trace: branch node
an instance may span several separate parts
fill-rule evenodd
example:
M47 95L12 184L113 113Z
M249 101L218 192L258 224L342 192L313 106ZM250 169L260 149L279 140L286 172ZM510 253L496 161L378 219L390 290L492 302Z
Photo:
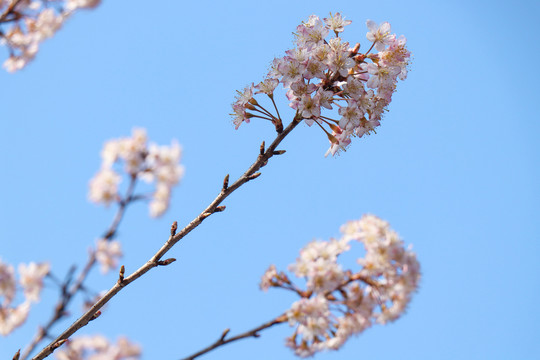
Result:
M124 280L125 271L125 267L123 264L120 269L119 274L118 284L122 284L122 283Z
M264 155L265 149L265 141L263 141L260 147L260 155Z
M89 321L92 321L98 318L102 314L101 311L97 311L90 319Z
M280 119L276 119L275 124L275 128L277 133L280 134L282 133L284 129L282 121Z
M165 266L169 265L177 260L174 258L169 258L165 260L161 260L157 262L157 265L160 266Z
M275 150L277 151L273 151L272 155L281 155L285 153L287 151L285 150Z
M256 338L260 337L260 334L257 332L255 332L251 335Z
M206 212L200 215L201 218L200 219L201 221L205 219L211 215L212 215L212 213Z
M177 221L174 221L171 227L170 232L171 236L174 236L176 233L178 226Z
M62 339L49 346L50 350L53 351L55 350L64 344L67 340L68 339Z
M255 173L251 175L248 177L248 181L253 180L260 176L261 174L262 173L258 172L256 173Z
M20 356L20 348L13 357L13 359L11 360L19 360Z
M219 206L213 211L216 212L223 212L226 208L226 206Z
M230 331L230 328L226 328L223 332L220 338L220 341L224 341L226 337Z
M223 182L222 191L226 191L228 189L229 183L229 174L227 174L224 179Z

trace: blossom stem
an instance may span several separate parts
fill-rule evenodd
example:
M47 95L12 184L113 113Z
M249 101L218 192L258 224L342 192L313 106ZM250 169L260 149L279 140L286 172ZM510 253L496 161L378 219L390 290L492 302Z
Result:
M373 48L375 46L376 42L373 42L371 46L366 52L365 54L364 52L364 56L367 56L368 53L369 55L369 53Z
M282 121L280 116L279 111L277 107L273 98L273 96L269 96L272 102L277 114L279 120Z
M334 124L339 124L339 121L323 116L319 116L319 118L327 123L329 123L329 121L336 123Z
M266 117L253 114L251 114L251 118L252 117L258 118L266 120L273 122L274 121L270 118ZM257 111L259 110L254 110Z
M259 104L256 104L258 105L254 105L258 107L263 111L257 110L255 111L258 111L262 113L264 113L271 117L271 118L275 118L273 114L272 114L267 110Z
M329 132L325 130L323 126L317 121L315 120L314 122L324 131L327 136L331 136L331 134L329 134Z

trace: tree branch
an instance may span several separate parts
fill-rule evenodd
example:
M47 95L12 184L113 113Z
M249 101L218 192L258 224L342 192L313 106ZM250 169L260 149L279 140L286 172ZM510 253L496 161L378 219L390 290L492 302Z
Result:
M5 22L12 21L11 19L7 19L9 15L13 13L15 8L22 0L13 0L9 5L4 12L0 14L0 24Z
M179 232L170 236L163 246L141 267L122 281L116 282L114 286L84 314L60 335L36 355L32 360L41 360L47 357L56 349L55 344L67 339L81 328L85 326L92 320L94 316L105 304L125 287L146 273L153 268L158 266L161 258L177 243L194 229L202 223L202 221L214 213L220 204L232 193L241 186L259 175L257 171L267 164L268 160L274 155L277 147L283 140L302 120L301 116L297 114L292 121L283 131L279 132L274 140L264 153L259 155L256 160L241 177L232 184L226 188L222 187L220 194L201 213Z
M222 333L221 337L212 344L205 348L192 355L182 359L183 360L192 360L217 348L232 342L246 338L253 337L259 337L259 331L269 328L274 325L282 323L287 321L287 316L284 314L276 318L253 329L227 339L226 337L231 329L227 329Z
M62 285L62 289L59 300L54 308L53 314L49 320L44 326L40 326L33 339L27 346L20 360L26 360L44 338L49 335L50 329L61 319L65 317L67 308L74 297L83 287L84 283L93 267L96 263L95 251L91 251L88 260L74 284L70 286L73 273L69 275ZM110 226L102 237L107 240L111 240L115 235L117 231L127 207L133 201L137 199L133 196L136 180L136 176L131 176L130 183L126 192L125 198L119 201L119 207ZM75 271L73 266L70 272Z

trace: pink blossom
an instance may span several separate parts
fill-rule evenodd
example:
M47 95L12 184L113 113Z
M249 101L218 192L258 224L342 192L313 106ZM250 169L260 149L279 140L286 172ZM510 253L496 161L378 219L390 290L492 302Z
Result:
M322 44L324 40L328 34L328 28L326 28L321 20L316 15L311 15L308 20L308 22L303 23L297 27L297 44L300 46L304 46L308 48Z
M118 260L123 254L121 248L121 244L117 241L110 241L106 239L99 239L97 242L95 256L97 261L101 266L101 272L105 274L112 269L116 268L118 264Z
M116 163L123 163L125 173L129 176L130 180L141 179L149 183L155 183L156 188L150 201L150 216L160 216L167 210L173 187L178 184L184 174L184 168L180 163L182 152L181 146L174 140L168 145L147 144L147 135L144 129L134 128L131 137L115 139L106 142L101 153L102 161L102 168L90 181L89 199L93 202L109 205L111 202L125 200L120 198L118 186L123 178L113 169ZM241 102L246 102L246 97L252 96L252 89L248 88L241 96ZM133 194L130 199L134 198Z
M390 34L391 28L389 22L383 22L379 27L375 22L371 20L367 20L366 24L369 30L366 35L367 39L375 44L375 49L378 51L384 51L387 44L388 46L396 35Z
M336 33L342 32L344 31L344 27L352 23L352 21L350 20L344 20L344 19L339 12L338 12L333 15L330 12L330 18L325 18L323 19L326 24L328 28Z
M390 24L386 22L379 26L371 20L366 21L370 31L366 34L378 53L367 54L359 54L357 48L349 48L349 42L343 40L340 34L351 21L345 20L339 12L321 21L315 14L296 28L296 47L286 51L283 57L274 59L268 74L268 79L258 85L259 90L256 94L262 93L273 94L277 81L283 85L290 107L296 110L309 127L316 121L331 141L331 148L325 153L335 155L348 146L354 136L361 137L372 132L379 125L383 115L392 99L398 79L406 78L410 53L405 47L406 41L404 37L396 38L395 34L390 33ZM278 114L274 115L262 108L260 116L248 111L259 111L260 104L249 93L249 102L239 100L233 104L233 121L236 127L254 117L268 118L275 125ZM333 109L333 105L339 106L341 118L337 120L322 111ZM336 33L336 37L326 39L330 29ZM273 80L271 86L265 84L269 78ZM268 86L269 90L262 90Z
M112 202L118 200L118 185L121 181L121 177L117 173L110 169L103 169L99 172L90 180L89 187L90 188L88 196L90 201L97 203L102 203L107 206Z
M16 287L15 272L13 266L9 264L3 263L0 258L0 300L2 296L4 299L0 304L0 308L2 305L9 305L15 297Z
M264 93L270 96L272 95L279 82L277 79L268 78L261 82L256 86L254 87L259 90L254 94L263 93Z
M115 344L108 341L104 336L98 335L92 336L80 336L70 340L54 354L58 360L82 360L86 359L99 360L138 360L141 355L141 347L132 343L125 337L120 337Z
M43 286L43 278L50 272L50 267L48 263L37 264L33 262L29 264L20 264L18 269L20 276L20 283L23 287L25 296L28 301L32 301L34 302L39 301L39 297Z
M15 329L20 326L25 322L29 312L30 308L30 303L27 301L15 307L10 307L8 306L4 307L0 305L0 335L5 336L11 333Z
M342 238L328 241L314 241L305 246L300 253L300 257L289 268L296 276L306 279L306 290L301 290L289 280L285 283L275 281L278 277L276 267L271 267L264 276L266 283L265 289L271 286L292 290L301 298L294 302L286 313L289 324L296 329L286 342L299 356L310 356L322 350L337 350L352 336L360 333L376 323L383 324L397 319L404 313L412 295L417 289L420 277L420 268L415 254L403 242L387 222L373 215L365 215L360 220L350 221L341 227ZM344 270L338 261L341 254L352 249L353 242L363 243L366 255L358 258L359 270Z
M298 106L298 110L304 119L309 119L315 117L315 118L320 116L320 107L316 97L312 97L306 94L302 96L301 100Z
M342 117L339 122L339 127L344 130L352 130L360 125L360 120L364 115L364 109L362 109L358 106L358 102L353 99L348 101L348 107L342 107L339 109L339 113Z
M264 274L261 279L260 286L261 290L266 291L274 284L277 283L276 279L278 275L275 265L271 265Z
M66 10L71 11L81 8L94 8L101 4L101 0L67 0L66 5Z

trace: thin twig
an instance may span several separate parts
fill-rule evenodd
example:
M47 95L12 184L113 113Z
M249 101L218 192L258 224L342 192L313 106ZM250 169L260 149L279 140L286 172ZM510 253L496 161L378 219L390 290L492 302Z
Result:
M245 332L230 338L226 339L227 334L228 336L229 329L225 330L218 340L217 339L214 343L192 355L182 359L183 360L192 360L217 348L232 342L243 339L253 337L259 337L259 331L269 328L274 325L282 323L286 321L287 317L284 314L251 330Z
M0 14L0 23L6 22L8 21L12 21L12 19L7 19L7 15L8 16L13 13L15 8L22 0L15 0L10 3L10 4L2 14Z
M153 268L158 266L159 260L177 243L194 229L202 223L202 221L214 213L219 204L225 200L228 196L241 186L250 180L255 173L266 164L269 159L273 156L277 147L283 140L301 121L300 115L296 115L292 122L282 131L278 133L275 139L263 154L258 156L256 160L243 175L225 190L221 188L219 194L210 205L185 227L179 232L174 235L171 235L161 248L141 267L129 276L125 278L121 285L117 283L84 314L48 345L41 350L32 360L41 360L49 356L54 350L53 345L62 340L67 339L82 327L86 326L96 313L121 290Z
M84 288L83 284L96 263L95 252L91 251L86 264L74 283L71 286L71 280L76 267L72 267L67 277L62 286L62 291L59 300L54 308L54 312L49 320L44 326L40 326L31 342L27 345L23 354L20 360L26 360L44 338L49 335L50 330L58 321L66 316L66 310L71 301L78 292ZM110 226L105 233L104 239L110 240L115 236L128 205L137 199L133 195L136 181L136 177L132 176L126 192L125 198L119 201L119 207Z

